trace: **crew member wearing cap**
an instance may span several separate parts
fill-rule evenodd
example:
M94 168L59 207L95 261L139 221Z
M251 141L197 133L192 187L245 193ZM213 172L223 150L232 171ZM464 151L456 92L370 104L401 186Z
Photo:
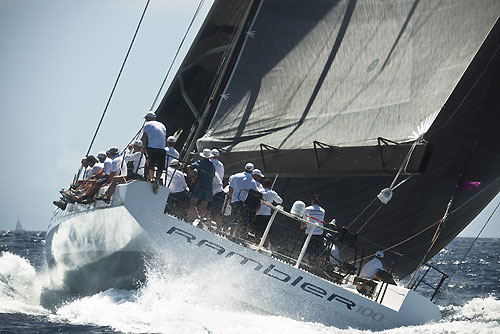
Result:
M198 201L201 201L201 216L203 220L207 220L207 209L208 203L212 201L212 188L213 178L215 174L215 167L209 160L212 156L211 149L205 149L199 153L201 159L192 164L187 166L187 170L191 178L195 176L193 169L197 170L196 182L193 191L191 199L191 203L188 214L188 219L193 220L197 217L196 212Z
M166 212L182 219L186 218L189 196L189 189L186 182L185 177L186 175L180 169L180 165L179 160L174 159L170 162L170 166L167 168L165 185L169 188L170 192L167 201L167 205L165 209Z
M312 236L309 243L306 254L314 259L314 265L319 268L321 261L321 257L320 257L324 250L323 229L315 226L312 224L301 222L301 229L305 230L306 237L312 229ZM311 205L305 208L304 213L304 219L309 222L318 224L322 225L324 223L325 215L325 211L320 205L320 195L314 195L311 199Z
M148 163L147 162L148 173L147 171L148 182L154 182L155 187L154 190L156 192L158 184L162 185L161 176L165 167L165 159L166 153L165 149L166 137L166 127L160 122L156 121L156 116L154 112L150 112L145 115L146 123L143 129L143 135L141 139L144 147L146 151ZM156 173L154 169L154 168L156 168Z
M258 187L257 183L253 178L251 173L255 166L251 163L246 163L244 171L233 175L230 179L228 196L231 204L231 224L234 228L234 232L237 237L245 238L248 232L250 219L255 217L255 213L247 210L244 203L248 195L249 190L252 189L258 192ZM251 217L252 213L254 217Z
M218 150L214 148L214 149L211 150L213 156L210 160L214 165L216 172L221 180L225 179L224 178L224 167L223 163L219 160L219 150Z
M175 148L176 142L176 138L173 136L169 136L167 139L167 143L165 149L166 152L165 165L168 170L169 165L170 167L170 162L175 159L179 159L179 153Z
M105 153L104 155L102 151L98 155L99 161L103 162L103 171L98 173L79 187L75 193L67 192L62 196L66 195L66 200L71 203L76 202L83 204L89 204L94 202L94 196L99 190L102 186L110 182L110 177L112 165L112 159L109 157L112 157L119 152L117 148L112 148Z
M383 259L384 255L385 254L381 251L377 251L374 258L365 264L360 273L360 277L370 279L374 278L377 273L378 270L382 270L383 272L384 268L381 259Z
M259 192L263 192L264 190L264 188L260 182L264 176L262 172L258 169L253 169L252 174L252 176L257 183Z
M85 187L93 182L95 182L96 176L102 169L102 167L97 165L98 160L92 155L90 155L85 158L85 164L87 167L86 173L87 175L87 180L78 180L74 186L71 187L74 189L69 189L67 190L63 189L60 191L61 195L60 199L56 201L52 203L64 211L68 203L72 203L76 202L77 197L75 196L82 194L84 191ZM82 162L82 166L84 166L83 161Z
M127 180L132 180L136 179L138 180L142 180L144 176L144 170L145 162L146 158L142 149L142 140L134 140L132 144L128 147L133 151L125 155L125 160L127 164Z
M100 195L93 197L97 200L102 200L109 204L110 203L110 199L115 190L117 184L124 183L127 181L127 169L122 163L122 158L119 153L119 149L117 147L113 147L108 150L109 154L112 158L111 172L108 178L109 185L105 192ZM90 191L87 197L91 196Z
M261 205L260 209L257 212L255 221L253 225L255 235L257 243L259 243L266 228L270 218L271 214L271 208L266 205ZM263 187L261 192L263 195L262 200L272 203L281 204L283 201L281 197L273 190L271 189L273 182L271 179L267 178L263 180L262 185ZM269 248L269 234L264 243L264 247Z

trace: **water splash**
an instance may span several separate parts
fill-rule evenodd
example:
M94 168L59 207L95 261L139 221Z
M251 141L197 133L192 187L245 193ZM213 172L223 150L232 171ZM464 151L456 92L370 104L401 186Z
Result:
M47 310L40 306L40 296L41 290L48 280L48 276L43 274L38 274L33 266L25 259L8 252L2 252L0 256L0 313L15 313L38 314L48 314Z

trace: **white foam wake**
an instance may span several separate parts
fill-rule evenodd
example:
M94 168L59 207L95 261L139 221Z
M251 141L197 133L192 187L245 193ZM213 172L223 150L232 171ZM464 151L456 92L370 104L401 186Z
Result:
M40 295L46 276L37 273L34 268L27 260L8 252L2 252L0 256L0 313L16 313L39 314L46 314L49 312L40 306Z
M122 332L141 333L145 332L166 333L208 333L227 334L284 333L288 334L365 333L373 332L354 329L340 329L319 324L296 321L288 318L273 316L259 313L233 301L227 294L224 287L228 284L242 284L234 281L228 273L220 273L216 268L188 275L180 273L176 273L164 266L156 266L150 272L146 285L137 291L109 290L99 294L72 302L60 308L54 317L53 321L68 321L74 324L108 326ZM493 297L473 299L464 306L451 306L442 308L444 316L442 321L425 325L392 329L378 333L399 334L427 333L486 334L498 332L500 315L500 301Z
M244 285L244 281L233 279L230 274L219 271L213 267L188 275L163 264L155 264L148 274L148 281L142 288L136 291L116 290L112 289L92 296L79 299L60 307L54 315L39 305L41 289L49 282L46 274L36 272L33 266L26 260L18 256L5 252L0 255L0 313L21 313L47 316L51 321L85 325L108 326L122 332L139 333L149 332L162 333L182 333L253 334L257 333L316 334L365 334L374 332L354 329L340 329L315 323L308 323L260 313L234 301L224 287L235 284ZM485 298L476 298L461 306L448 306L442 308L443 318L440 322L418 326L399 328L376 333L397 334L467 334L472 333L481 334L500 333L500 300L492 296Z

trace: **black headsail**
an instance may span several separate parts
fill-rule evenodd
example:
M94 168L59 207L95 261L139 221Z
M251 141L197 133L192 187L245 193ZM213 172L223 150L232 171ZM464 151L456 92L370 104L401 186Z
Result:
M218 89L224 87L231 69L236 61L244 40L246 30L251 23L260 2L256 0L215 0L200 30L161 103L156 112L159 120L166 124L170 132L183 128L183 132L178 141L179 145L185 144L187 140L193 140L189 135L194 135L199 126L201 131L206 125L202 124L205 119L209 121L219 98Z
M230 29L221 31L235 31L238 21L230 13L241 13L237 5L257 6L249 1L220 1L216 2L159 110L159 116L170 129L189 128L196 119L185 98L187 93L197 110L205 110L217 81L221 89L216 94L226 97L218 102L204 136L198 142L198 147L218 147L228 151L220 156L225 163L227 174L241 170L245 162L252 161L268 175L281 174L275 188L285 199L285 207L300 199L307 202L312 194L320 194L329 219L336 218L338 226L348 226L360 234L360 246L370 252L389 248L407 257L398 258L394 270L399 277L406 276L418 266L419 260L430 258L458 234L500 190L500 142L499 84L499 28L500 1L450 0L445 1L419 0L309 0L265 0L260 3L249 32L237 40L243 48L219 81L215 74L223 55L214 56L210 65L194 61L206 52L226 43L231 37L214 29L231 18ZM302 234L288 222L278 222L271 238L282 246L291 245ZM382 189L392 184L399 169L403 172L397 182L411 175L408 180L395 189L392 200L386 205L372 201Z

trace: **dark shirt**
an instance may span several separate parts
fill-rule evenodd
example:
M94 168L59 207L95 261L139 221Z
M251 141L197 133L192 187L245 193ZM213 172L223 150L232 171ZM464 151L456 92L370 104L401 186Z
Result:
M195 168L198 172L197 181L197 186L203 189L210 190L212 189L213 178L215 174L215 168L212 162L206 159L202 159L197 161L191 165L194 170Z

